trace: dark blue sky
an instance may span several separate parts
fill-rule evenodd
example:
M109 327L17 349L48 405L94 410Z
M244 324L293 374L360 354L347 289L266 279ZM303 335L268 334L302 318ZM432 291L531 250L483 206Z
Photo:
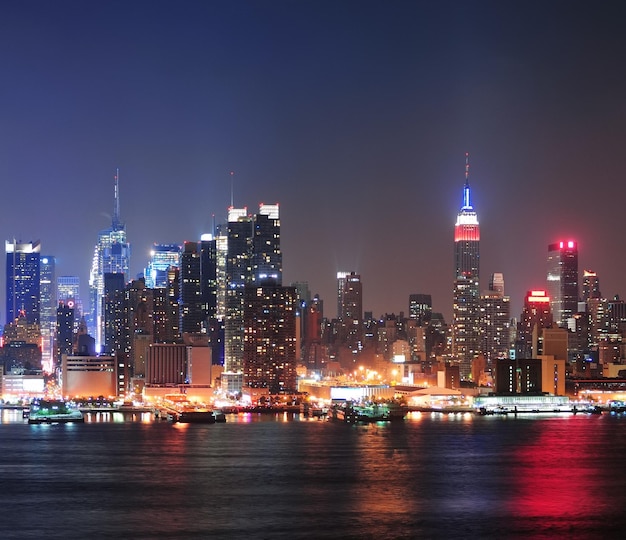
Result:
M210 231L213 216L224 221L230 200L230 170L235 172L234 201L253 212L260 202L280 202L285 283L303 279L326 300L326 315L335 316L335 275L339 269L362 274L365 309L376 313L406 311L410 292L432 293L435 308L450 320L453 272L453 224L461 202L465 151L470 152L473 200L481 225L481 285L485 289L491 272L502 272L517 317L525 290L545 285L547 245L564 237L579 240L580 266L598 271L603 295L626 294L624 218L626 149L626 7L620 2L591 2L235 1L109 1L5 2L0 9L0 173L3 188L0 200L0 232L3 239L41 240L44 253L57 256L59 275L79 275L86 286L96 234L111 223L114 169L120 166L121 212L133 250L132 273L144 268L152 242L180 243Z

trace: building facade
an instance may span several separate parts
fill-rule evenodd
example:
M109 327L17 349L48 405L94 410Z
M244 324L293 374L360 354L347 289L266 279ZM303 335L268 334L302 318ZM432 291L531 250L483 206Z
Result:
M480 331L480 303L479 270L480 254L479 250L480 240L480 231L478 217L471 203L469 180L469 159L466 153L465 182L461 209L457 216L454 232L454 258L455 276L453 292L453 306L452 351L453 359L459 362L461 377L466 379L471 373L471 363L473 359L480 351L481 346Z
M40 242L38 241L25 243L13 241L5 242L6 254L6 323L14 322L21 314L29 324L40 324Z
M111 227L103 230L99 234L97 243L95 247L90 274L89 284L91 307L89 322L90 331L96 340L96 347L99 352L104 341L103 310L102 298L104 294L104 275L108 273L118 273L123 275L124 282L129 282L130 245L127 241L125 224L120 221L119 172L118 168L114 177L114 208Z
M578 249L577 242L570 240L556 242L548 246L547 271L547 282L546 287L550 300L551 308L555 324L561 327L567 327L568 320L577 313L578 295Z

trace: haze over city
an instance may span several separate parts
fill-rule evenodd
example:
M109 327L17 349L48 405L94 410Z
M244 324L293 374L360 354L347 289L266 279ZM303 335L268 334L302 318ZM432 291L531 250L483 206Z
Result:
M57 275L80 275L85 293L97 233L111 224L114 169L120 168L121 214L132 246L131 275L143 270L152 244L195 240L225 218L231 201L254 212L259 203L280 203L284 282L308 281L312 293L319 293L333 317L337 270L356 271L363 280L363 308L376 314L407 311L409 293L432 293L434 309L452 320L453 224L461 203L466 151L470 153L470 184L481 227L481 289L492 272L503 272L513 317L519 314L525 290L545 287L547 245L563 238L578 240L581 267L597 271L603 295L625 294L625 240L621 231L626 105L624 6L612 1L594 9L582 2L543 3L330 1L89 3L68 1L55 3L25 2L4 5L0 19L3 118L0 124L0 156L5 194L0 201L0 230L5 239L41 240L42 253L57 257Z

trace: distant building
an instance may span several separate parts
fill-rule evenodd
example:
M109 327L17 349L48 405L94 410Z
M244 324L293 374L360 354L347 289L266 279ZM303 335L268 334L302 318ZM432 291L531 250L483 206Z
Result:
M144 273L146 288L163 288L167 286L168 274L168 270L172 267L179 267L180 263L181 247L175 244L154 244L150 254L150 259Z
M518 332L516 346L516 358L532 358L543 354L543 329L552 327L553 321L550 298L547 294L545 290L533 290L526 293L523 310L518 325Z
M587 270L583 270L583 274L582 299L584 303L591 298L601 298L602 296L600 291L599 278L595 272Z
M557 395L565 395L565 359L557 359L549 355L543 355L538 358L518 359L498 359L495 364L495 374L496 394L503 395L535 394L546 393Z
M120 219L119 173L117 169L114 179L114 208L111 227L100 231L94 253L89 282L91 309L89 324L90 332L96 338L96 347L99 352L104 341L103 310L102 299L105 293L104 275L118 273L122 275L124 283L129 282L130 250L130 245L127 240L125 224Z
M183 249L181 255L179 284L180 290L179 298L180 302L180 325L181 333L198 333L202 332L205 319L202 297L201 255L199 243L195 242L184 242Z
M69 305L60 300L56 313L55 338L56 343L55 368L61 368L62 360L63 355L71 355L73 351L74 335L74 309Z
M296 366L297 362L296 347L296 292L294 287L283 287L272 283L261 286L249 286L245 288L244 307L244 386L252 388L267 388L271 394L296 391Z
M471 203L469 180L469 159L466 153L465 182L461 209L458 213L454 231L454 257L455 275L453 296L452 355L459 362L461 378L468 378L471 374L471 361L480 351L481 346L480 337L480 310L479 263L480 229L477 215Z
M551 308L555 325L562 327L567 327L568 319L572 317L577 313L578 293L578 249L577 242L570 240L556 242L548 246L547 273L546 289L550 299Z
M418 326L424 326L430 322L432 314L432 298L430 294L420 294L417 293L409 295L409 317L417 321Z
M40 319L42 339L42 361L47 368L51 367L54 357L54 342L56 323L56 314L57 300L56 293L55 258L51 256L40 256Z
M493 274L490 281L490 290L481 294L481 325L482 351L488 363L497 358L507 357L511 346L510 337L510 298L504 295L504 280L502 274Z
M71 398L81 397L83 398L104 396L105 397L113 397L118 395L117 381L118 375L115 358L111 356L72 356L65 354L62 357L61 379L63 396Z
M14 322L22 312L28 323L35 324L40 323L40 241L24 243L15 241L5 242L6 254L6 323Z

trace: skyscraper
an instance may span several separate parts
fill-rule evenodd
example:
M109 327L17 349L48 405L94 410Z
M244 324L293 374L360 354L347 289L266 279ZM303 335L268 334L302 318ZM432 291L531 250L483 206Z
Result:
M5 241L6 255L6 323L12 323L22 314L28 324L40 324L40 241L24 243L14 241Z
M417 326L423 326L429 323L432 315L432 296L429 294L420 294L417 293L409 295L409 317L417 321Z
M129 282L130 246L127 241L125 224L120 221L119 171L118 168L114 177L114 208L111 227L103 230L99 234L98 241L95 247L89 283L91 304L90 331L95 333L96 343L96 349L99 353L103 340L103 307L102 298L104 294L104 274L109 273L122 273L124 282Z
M51 256L40 256L40 319L42 339L42 362L45 367L52 367L52 362L54 358L54 344L56 324L56 305L57 301L56 296L55 258Z
M225 379L230 378L243 382L243 298L245 286L250 283L250 263L252 243L252 220L245 207L240 209L230 208L228 214L228 251L226 265L226 274L227 282L225 304L226 311L224 324L225 330ZM227 381L228 388L240 386L237 382L231 384Z
M153 248L150 253L150 260L145 271L145 283L147 288L166 287L168 279L167 272L170 267L179 267L181 251L181 246L174 244L154 244Z
M244 381L244 347L245 329L244 320L246 305L244 299L245 291L248 286L260 287L272 285L281 288L282 284L282 254L280 250L280 226L278 205L265 205L261 204L257 215L249 216L246 208L237 209L230 207L228 215L228 232L226 266L226 284L224 330L224 362L225 370L222 376L223 387L229 391L240 391ZM216 284L219 294L220 269L220 246L216 240L215 252L216 268Z
M198 334L203 330L204 317L202 298L201 256L198 242L185 242L183 248L181 255L180 274L180 327L182 333Z
M252 283L271 283L282 285L282 253L280 249L280 229L279 208L278 204L273 205L261 204L258 213L254 217L254 223L252 261Z
M583 275L583 295L582 300L585 302L591 298L601 298L602 296L600 291L599 280L597 273L589 270L584 270Z
M350 272L340 271L337 274L337 318L340 319L343 317L344 311L344 295L346 279Z
M488 291L481 294L481 325L482 351L489 362L498 358L504 358L508 357L511 345L510 338L510 298L504 295L504 279L502 273L494 273L491 277Z
M567 327L568 320L577 312L578 294L578 247L574 240L556 242L548 246L547 273L547 292L551 299L551 308L555 324L561 327Z
M479 277L479 248L480 234L478 218L471 203L469 180L469 157L466 153L465 182L463 190L462 206L457 216L454 232L454 253L455 275L453 295L453 330L452 351L453 355L460 364L461 377L465 378L470 375L472 359L480 352L480 300Z
M523 309L518 326L518 333L516 345L516 358L534 358L543 353L543 329L552 327L553 319L553 315L551 311L551 299L547 295L545 290L533 290L526 293Z
M274 284L267 284L260 286L252 285L245 287L244 300L244 384L252 388L267 388L271 394L296 391L296 315L297 299L295 287L284 287Z

